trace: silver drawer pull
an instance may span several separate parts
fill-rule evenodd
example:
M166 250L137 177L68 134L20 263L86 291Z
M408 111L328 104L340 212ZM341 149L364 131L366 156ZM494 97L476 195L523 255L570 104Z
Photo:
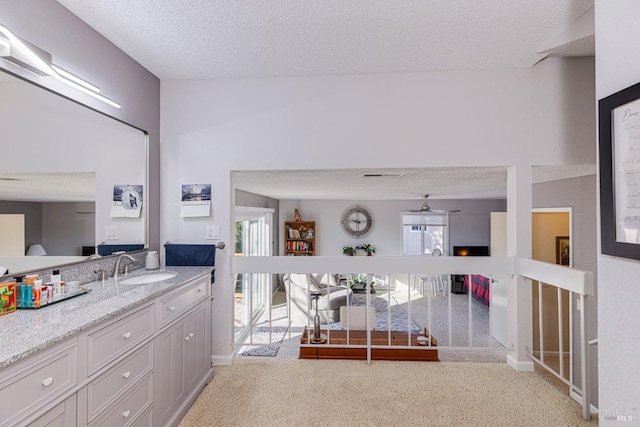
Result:
M42 385L45 387L49 387L53 382L53 377L48 377L42 381Z
M176 307L175 306L171 306L167 308L169 309L167 310L171 311L175 311Z
M130 377L131 373L130 371L126 371L128 372L123 373L123 377L124 379L128 379Z
M193 337L194 335L193 331L192 333L189 333L188 335L189 337Z
M123 334L123 338L128 339L130 338L132 334L130 333L132 332L127 332Z
M189 341L190 340L190 336L185 336L184 339L185 341Z
M123 418L128 418L128 417L130 414L130 410L126 410L126 411L122 413Z

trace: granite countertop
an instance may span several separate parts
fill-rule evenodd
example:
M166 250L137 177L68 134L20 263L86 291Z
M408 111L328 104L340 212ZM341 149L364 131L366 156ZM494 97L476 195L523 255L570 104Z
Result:
M117 285L113 278L104 281L98 281L85 284L91 292L37 309L19 309L12 313L0 317L0 329L2 333L2 345L0 345L0 370L30 355L43 350L79 333L111 317L151 301L159 296L172 290L194 277L213 271L213 267L166 267L158 270L148 271L144 269L134 271L125 278L155 273L168 272L176 273L175 277L163 281L138 285Z

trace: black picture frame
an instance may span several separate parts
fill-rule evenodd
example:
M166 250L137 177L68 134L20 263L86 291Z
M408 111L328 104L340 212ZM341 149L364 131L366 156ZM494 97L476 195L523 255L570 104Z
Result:
M617 166L619 173L621 159L616 159L616 146L623 143L622 135L615 135L615 127L614 118L616 113L621 117L629 116L640 125L640 108L635 115L635 104L633 112L627 115L622 107L640 99L640 82L602 99L598 101L599 123L599 157L600 191L601 241L601 250L602 254L632 259L640 260L640 242L621 241L618 237L617 224L621 221L625 221L629 218L625 212L618 212L616 208L617 201L615 197L627 188L624 180L616 178ZM640 140L633 143L634 147L640 149Z
M570 255L570 241L569 236L556 236L556 264L567 266L571 266Z

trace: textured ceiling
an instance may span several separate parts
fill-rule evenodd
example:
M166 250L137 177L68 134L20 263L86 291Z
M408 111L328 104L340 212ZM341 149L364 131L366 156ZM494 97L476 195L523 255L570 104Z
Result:
M551 52L537 53L594 5L592 0L273 0L240 1L234 0L57 0L161 79L194 79L390 73L461 69L486 69L531 67ZM568 43L551 53L556 56L593 55L593 42Z
M594 40L591 36L549 45L593 6L593 0L530 0L524 1L480 0L284 0L243 2L235 0L57 0L161 79L193 79L394 73L460 69L489 69L530 67L547 56L593 56ZM483 198L506 197L506 167L452 168L359 170L235 172L235 181L239 189L280 199L420 200L420 194L431 194L433 198ZM0 198L15 200L70 199L64 193L75 187L82 194L94 194L95 178L83 176L25 174L22 181L0 181ZM534 183L596 173L594 165L534 167L531 174ZM365 173L397 176L363 177Z

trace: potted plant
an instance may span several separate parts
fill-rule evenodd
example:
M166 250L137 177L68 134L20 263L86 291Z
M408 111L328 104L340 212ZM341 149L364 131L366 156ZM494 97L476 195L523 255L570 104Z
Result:
M356 247L356 250L360 249L364 251L365 252L367 256L371 256L376 252L376 248L370 244L363 244Z
M350 276L347 282L348 286L352 289L354 293L366 293L367 286L366 285L366 274L355 274ZM376 293L373 288L376 281L371 281L369 284L370 293Z
M347 256L352 256L355 254L355 250L353 247L349 246L344 246L343 249L343 254Z

